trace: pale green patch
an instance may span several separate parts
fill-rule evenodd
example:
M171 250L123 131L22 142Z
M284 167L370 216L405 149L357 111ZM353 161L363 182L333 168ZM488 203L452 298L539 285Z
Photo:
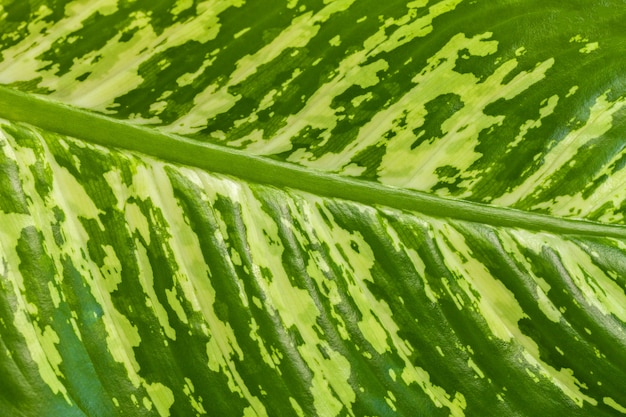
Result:
M51 281L48 282L48 287L53 304L55 308L59 308L61 300L61 295L58 289Z
M144 408L145 408L149 411L152 410L153 404L148 397L143 397L142 401Z
M193 6L193 0L180 0L175 3L173 8L171 10L172 15L178 15L182 12L186 10L187 10Z
M473 369L479 378L485 378L485 376L483 372L482 371L473 360L472 358L469 358L467 363L470 368Z
M623 322L626 322L626 294L623 288L616 282L608 276L607 272L602 270L588 253L582 250L580 246L568 241L563 242L559 240L559 256L565 260L567 260L568 270L572 279L580 290L584 298L589 304L594 306L605 315L613 315ZM555 245L556 238L548 240L548 244Z
M176 332L170 325L167 311L163 305L160 302L154 288L154 274L146 250L141 242L137 240L135 241L136 249L135 253L139 269L139 280L146 296L145 304L154 311L158 321L162 329L167 337L173 340L176 340Z
M541 310L547 318L556 323L560 321L562 315L558 309L554 305L550 299L548 298L547 293L549 291L550 287L542 278L537 278L538 281L545 283L545 285L539 284L536 289L536 300Z
M608 102L608 92L597 98L590 110L589 118L586 123L577 129L572 131L542 156L543 164L531 175L527 177L523 183L492 201L494 205L509 206L534 192L548 186L550 182L550 176L564 166L573 162L577 153L591 140L605 134L612 126L613 116L626 105L626 101ZM582 192L575 196L559 197L537 204L532 208L536 210L549 209L554 215L567 214L572 209L586 208L588 210L593 210L595 206L584 203Z
M393 369L389 369L389 375L394 382L397 380L397 376L396 372Z
M455 393L454 397L450 397L443 388L433 385L430 380L430 375L424 370L420 368L408 365L404 369L401 376L402 380L407 384L415 383L419 385L425 393L426 393L436 406L440 408L444 406L450 410L450 416L455 417L461 417L465 416L464 410L467 405L464 395L459 392Z
M127 225L131 228L139 232L140 236L145 240L148 245L150 244L151 240L150 226L146 217L141 211L141 209L136 204L132 203L126 203L125 206L125 216L127 220Z
M174 397L173 392L169 388L162 384L158 383L154 383L152 384L144 384L145 388L149 395L160 416L170 416L170 409L174 402Z
M193 72L189 72L185 73L177 78L176 82L179 87L183 87L192 84L194 80L200 76L212 65L215 60L215 55L210 54L203 62L197 70Z
M589 40L589 39L580 34L577 34L569 39L570 44L571 43L575 42L579 43L588 42Z
M554 95L549 98L542 101L539 111L540 115L537 120L528 120L520 126L520 131L513 141L508 144L507 147L506 153L510 153L524 142L525 137L529 130L537 128L542 125L542 120L553 113L558 103L559 99L558 95Z
M616 402L613 398L609 397L604 397L603 399L603 403L611 407L621 413L626 414L626 407L623 406Z
M121 273L122 267L113 247L109 245L101 246L105 254L103 261L103 265L101 270L104 288L111 293L115 291L121 282Z
M589 42L591 43L587 43L584 47L579 50L579 52L587 54L592 52L598 49L599 47L599 43L597 42Z
M351 103L354 107L358 107L359 106L365 102L370 100L373 98L373 94L370 92L368 92L364 94L356 97L352 99Z
M241 96L233 96L228 91L229 87L240 83L258 71L261 66L277 58L285 49L292 48L296 49L306 46L311 39L317 34L320 28L320 24L327 20L331 15L346 9L355 0L343 0L332 2L316 14L309 12L296 17L291 24L270 42L252 55L248 55L238 60L236 70L231 74L228 83L219 89L215 84L208 87L194 98L194 108L167 128L167 129L184 135L196 132L206 126L208 119L229 110L239 100Z
M272 356L265 345L263 338L258 334L259 327L255 319L252 318L249 325L250 329L249 335L251 339L255 341L258 345L259 351L264 363L266 363L269 367L274 369L280 374L282 373L278 367L276 366L280 364L280 360L277 356Z
M391 19L375 34L363 42L364 48L348 56L341 61L334 72L334 77L315 91L302 110L286 119L285 127L275 134L270 141L258 141L249 145L245 150L257 154L273 154L287 151L292 148L291 139L308 126L324 130L321 146L331 139L330 132L341 118L335 112L331 104L334 98L355 84L365 88L378 82L377 72L386 70L388 66L387 61L381 60L365 65L366 61L377 54L395 49L417 37L425 36L432 31L432 20L455 7L461 0L444 1L444 6L436 5L430 8L428 14L415 19L415 7L421 6L420 2L414 3L406 15L396 20ZM330 171L336 170L346 163L349 156L370 145L371 137L366 145L360 146L359 149L349 150L341 154L328 153L317 160L307 150L299 149L290 155L289 161ZM388 36L385 33L386 28L392 25L398 25L398 29ZM352 144L357 144L365 142L360 136ZM378 138L375 131L372 137Z
M435 238L442 253L446 266L454 275L459 286L464 290L462 295L469 299L488 325L493 335L505 341L510 341L522 334L517 325L518 321L526 316L514 296L501 281L492 276L489 270L475 258L462 233L446 223L433 219L432 223L435 230Z
M169 306L170 306L177 316L183 323L187 324L189 321L187 316L175 290L170 290L166 289L165 291Z
M385 398L385 401L390 408L394 411L397 411L396 404L395 406L396 399L394 393L388 390L387 395Z
M207 413L202 403L203 401L202 397L195 397L194 392L195 394L195 388L192 382L189 378L184 378L185 382L183 387L183 391L186 395L192 406L198 413L202 415Z
M306 416L300 405L298 403L293 397L289 397L289 400L291 405L293 409L296 413L298 417L306 417Z
M576 86L572 86L566 95L566 97L570 97L572 96L578 91L579 87L580 86L574 85Z

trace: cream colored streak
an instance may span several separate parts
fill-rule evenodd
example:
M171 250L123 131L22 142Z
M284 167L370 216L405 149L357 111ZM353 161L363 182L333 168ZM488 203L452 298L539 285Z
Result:
M558 324L562 317L561 313L552 302L548 296L551 286L546 282L544 278L535 274L533 270L533 266L530 260L520 252L519 247L525 248L529 246L534 247L538 240L537 235L527 234L528 235L516 234L514 239L510 233L503 232L498 235L499 241L506 254L524 267L524 273L536 282L536 300L540 309L548 319ZM562 325L567 325L567 322L563 322Z
M440 51L431 60L432 65L414 80L418 85L409 91L392 105L378 112L372 119L360 129L356 139L340 153L327 153L315 161L307 151L296 152L289 158L294 162L331 171L339 170L358 153L371 146L380 143L386 132L393 129L403 119L408 124L401 129L395 129L397 134L387 151L393 154L399 152L405 153L415 139L411 131L423 124L426 112L423 106L416 106L415 103L425 103L441 94L441 87L445 93L454 82L456 86L473 85L477 79L470 75L462 75L452 71L458 50L467 47L476 54L494 53L496 49L496 41L483 41L489 36L485 35L468 40L463 34L456 36ZM357 83L363 75L355 69L365 70L369 67L359 67L357 64L369 56L368 50L363 50L345 60L340 67L350 71L349 76L345 75L336 77L340 80L345 79L343 90ZM404 157L395 160L392 165L402 166L394 171L391 167L380 173L388 181L395 184L404 178L394 180L391 174L399 175L394 172L401 169L406 174L406 168L402 161L413 159ZM374 44L371 48L381 44L384 40L384 32L367 40L364 45ZM326 95L333 91L332 96L343 92L334 90L338 86L332 85ZM325 119L331 119L335 117L334 113L329 113ZM438 65L439 60L446 60L444 64ZM328 126L331 131L336 121ZM411 176L414 166L408 171ZM397 149L394 153L394 144Z
M333 350L326 340L317 333L321 331L317 323L320 312L308 291L293 286L283 264L283 248L278 232L278 227L274 219L265 213L260 202L249 189L217 190L241 205L244 224L254 224L255 228L249 228L246 234L247 242L253 267L251 272L261 287L264 295L263 305L280 319L285 328L298 332L303 339L303 343L295 347L313 375L310 388L318 416L335 416L341 411L344 404L349 406L355 399L355 395L348 381L350 374L350 362L339 353ZM271 276L264 276L263 270L273 271ZM215 190L214 185L206 190ZM321 350L325 351L327 355L323 355Z
M141 341L138 331L128 319L115 308L111 294L121 282L121 267L114 250L109 246L102 247L106 254L105 265L101 267L85 258L84 250L90 237L78 218L94 220L104 230L98 216L100 212L75 178L64 168L57 164L56 160L48 150L43 138L39 138L43 145L44 153L38 157L47 162L54 175L50 199L43 200L36 190L29 166L35 163L35 156L31 149L14 146L20 166L21 182L25 189L25 193L30 196L29 209L36 228L42 233L48 254L52 259L58 272L63 270L63 258L70 257L74 266L88 284L95 299L102 307L104 314L100 317L107 332L106 340L108 348L114 360L122 364L126 370L130 381L136 388L143 386L151 397L152 401L165 417L174 399L169 389L158 383L149 384L138 375L139 365L136 360L133 348L139 345ZM67 396L61 381L62 376L56 371L57 379L53 379L49 369L45 364L45 360L57 371L62 357L54 347L60 340L50 327L37 332L37 327L33 326L39 337L27 336L28 349L40 368L44 381L50 385L54 392L60 392ZM54 246L55 240L49 225L57 222L51 208L57 206L63 213L73 213L60 224L61 234L66 242L60 246ZM29 325L18 314L19 328L28 333Z
M17 305L14 311L15 318L14 324L25 339L28 351L32 359L37 365L41 378L51 389L56 394L61 394L70 405L72 402L63 383L63 375L60 371L59 366L63 361L57 347L60 341L59 337L49 325L41 329L37 319L39 312L36 305L27 302L22 294L26 294L25 281L34 277L22 276L20 269L10 267L20 265L21 261L16 251L17 244L23 228L31 226L36 228L42 234L45 242L44 251L56 261L55 266L59 270L58 254L55 247L50 247L48 242L54 242L54 238L50 227L42 227L56 222L51 211L47 210L46 201L42 201L36 190L34 177L29 167L37 161L37 157L31 148L18 148L10 136L0 131L0 140L3 144L1 151L5 152L6 156L18 164L20 176L20 182L25 194L29 196L28 202L29 215L9 214L0 214L0 219L3 226L0 232L0 257L9 269L2 273L9 278L7 282L11 283ZM53 288L58 291L60 273L49 282L49 287ZM79 214L86 214L83 210Z
M390 108L394 119L400 119L400 111L411 107L408 100L417 100L421 103L425 103L445 93L458 94L464 106L441 125L443 136L432 141L424 141L414 149L410 149L416 138L412 131L422 125L426 113L424 107L419 107L405 116L409 126L404 128L389 142L386 153L379 168L379 178L382 183L422 190L429 190L441 180L435 171L442 166L451 166L471 178L469 168L481 155L477 150L479 134L484 130L497 125L503 121L504 116L489 116L481 112L486 106L500 99L511 99L543 78L545 73L553 65L553 60L545 61L529 72L523 72L504 85L503 80L517 65L517 61L513 59L502 63L491 76L481 82L471 74L461 74L454 71L456 54L465 47L471 55L482 56L495 52L496 45L495 41L485 41L491 34L486 34L469 39L457 34L442 51L443 55L435 55L428 70L414 78L416 85L403 99L396 109ZM471 181L461 185L469 188ZM394 127L386 125L387 130ZM439 58L444 60L440 65Z
M40 72L40 68L51 63L46 61L39 61L38 57L43 53L50 50L55 41L66 38L73 32L80 29L83 21L91 15L98 13L105 15L111 14L117 10L117 0L103 1L85 7L84 2L73 2L68 4L66 8L67 12L65 18L52 25L43 20L53 12L44 4L37 9L36 18L28 23L27 27L20 29L28 32L28 36L19 43L1 52L3 60L0 64L0 82L7 83L32 80L49 75L53 77L54 68L45 72ZM41 36L45 32L48 36Z
M54 90L50 97L79 106L106 112L113 104L113 100L139 86L143 80L138 74L139 66L154 55L191 40L205 42L216 37L220 28L218 15L227 8L241 5L242 1L210 0L196 5L198 16L191 20L175 24L167 28L159 36L154 32L150 23L150 17L142 12L135 13L127 28L137 30L128 42L120 42L121 33L109 40L101 50L95 51L75 60L69 72L61 76L56 76L56 66L49 70L41 69L49 63L37 60L42 52L49 50L54 41L65 39L74 31L80 28L83 21L97 11L110 13L114 11L116 2L102 2L95 8L82 2L71 3L67 17L47 28L40 20L36 20L29 29L31 35L24 41L14 47L4 51L5 62L0 64L0 81L5 83L43 78L39 85ZM90 76L78 84L76 78L90 71ZM45 27L49 35L42 37L40 32ZM159 122L158 117L142 122ZM150 50L151 54L147 55L140 53L145 50ZM172 64L164 61L165 66Z
M626 294L624 289L608 275L607 271L602 270L584 248L577 245L570 241L563 241L551 235L546 240L546 246L558 249L559 255L568 269L571 277L581 292L588 304L592 305L605 315L612 315L626 324ZM595 257L600 256L595 253Z
M306 196L307 204L300 204L295 199L291 204L291 212L297 212L304 217L302 224L305 228L306 235L301 237L304 241L321 243L325 242L336 242L336 245L329 247L327 257L333 260L342 272L351 299L356 305L362 317L358 324L359 329L364 337L379 354L395 352L406 363L401 377L406 384L417 383L437 407L449 407L452 416L462 416L466 404L462 393L456 393L452 399L444 389L431 383L429 374L422 369L413 365L410 357L413 351L409 343L398 335L399 327L394 321L390 306L385 302L377 299L367 286L367 281L374 282L371 270L375 256L370 247L359 233L346 230L335 223L328 228L321 225L325 225L321 210L328 219L333 219L332 213L325 209L323 201L311 196ZM328 285L328 281L322 272L330 267L324 263L315 263L320 270L310 276L322 287L322 279ZM336 299L332 300L333 308L343 301L337 294ZM364 215L374 215L367 208ZM301 233L294 227L293 231L297 236ZM358 247L358 251L352 248L353 241ZM316 201L321 209L314 209ZM313 267L309 264L309 274ZM398 249L402 247L397 240ZM338 312L336 316L342 316Z
M203 257L200 243L196 234L191 228L182 209L178 204L165 169L167 164L148 158L138 161L131 188L120 194L131 195L143 200L150 200L156 207L160 207L166 223L158 226L166 228L167 233L159 236L164 248L170 248L172 261L179 268L174 275L182 293L181 298L190 303L194 311L201 313L206 324L203 328L210 339L207 344L208 368L215 372L222 372L227 376L229 389L248 401L253 407L257 415L262 416L267 414L260 400L251 394L235 365L234 358L243 360L244 356L231 326L219 320L214 310L216 294L210 282L211 272ZM217 179L196 169L178 168L182 170L185 176L212 193L207 200L209 204L222 189L226 193L237 193L238 186L230 181ZM223 259L230 260L224 233L219 232L214 236L222 243L218 246L224 251ZM124 185L120 181L121 177L117 174L110 174L107 179L113 188L123 189ZM151 290L145 287L149 282L143 281L144 289L148 294ZM166 326L165 317L159 319L162 325ZM175 286L170 292L175 295L178 290ZM124 204L124 200L117 200L120 206ZM153 305L157 300L153 297ZM239 295L245 299L245 295Z
M623 223L625 219L623 214L614 209L621 207L624 202L624 184L626 184L626 169L622 169L614 172L612 170L626 154L626 148L620 152L615 154L605 165L603 169L597 172L589 183L592 184L597 181L601 181L601 185L589 196L584 195L586 190L583 189L573 195L566 195L558 196L549 201L536 205L535 208L548 208L551 214L556 216L569 217L587 218L601 207L603 214L596 219L601 222L617 224L618 223ZM604 207L608 203L610 204L610 208Z
M493 335L504 341L518 345L522 350L522 355L530 367L526 369L531 373L538 372L559 388L578 405L582 407L585 401L593 405L597 404L596 400L586 395L581 391L582 385L574 376L571 369L562 368L558 370L541 360L539 348L535 341L523 333L517 324L521 319L526 317L521 307L513 294L479 262L475 258L463 235L453 227L446 223L433 219L432 223L435 230L435 237L447 266L457 279L457 283L463 290L463 295L472 302L470 307L476 310L485 320ZM529 245L540 247L546 235L542 234L534 234L524 231L519 231L524 242ZM559 239L559 245L567 244ZM518 235L518 231L514 231L514 235ZM553 241L551 247L556 247Z
M219 114L227 111L239 100L241 96L234 96L228 91L230 87L240 83L255 73L261 66L274 60L286 49L304 47L317 33L321 24L333 14L344 10L352 4L354 0L339 0L330 3L316 14L309 12L296 17L289 26L268 44L252 55L248 55L240 59L237 63L237 67L226 84L221 87L215 84L209 86L194 98L194 107L184 116L165 129L180 134L189 134L197 132L206 126L207 120Z
M207 344L208 366L213 372L222 372L227 376L229 389L248 402L257 416L266 416L267 412L261 400L250 393L245 381L238 372L233 358L244 359L244 354L238 344L232 326L220 320L214 310L216 295L215 289L211 285L211 272L204 259L198 237L185 218L181 208L177 205L171 186L164 173L160 173L164 181L158 181L161 197L161 204L167 204L163 211L168 216L167 220L173 237L168 246L173 248L176 260L181 269L187 272L177 276L184 291L184 297L194 299L195 308L201 311L208 328L208 333L211 338ZM205 190L205 202L210 207L218 195L239 194L240 185L228 180L217 178L198 170L183 168L183 174ZM218 246L223 253L222 258L228 262L232 262L229 251L225 226L218 224L218 229L212 239L218 240ZM247 298L240 286L240 296L244 305L247 305ZM146 165L153 169L157 164L155 160ZM182 246L179 241L180 237L187 240ZM218 212L214 212L220 223ZM161 184L167 184L164 190Z
M526 197L531 196L549 188L552 184L551 175L568 164L574 163L576 155L580 149L589 143L589 141L602 136L612 127L612 117L626 105L626 100L621 100L614 102L609 102L607 98L609 91L597 98L590 110L589 118L586 123L578 129L571 132L546 153L542 157L543 163L540 168L531 175L521 184L500 197L493 200L493 204L504 206L510 206ZM532 209L550 209L556 205L561 206L560 212L585 206L589 203L581 204L582 196L578 195L569 203L561 198L535 205ZM598 205L602 205L601 201Z
M381 59L364 66L364 62L381 52L391 50L417 37L427 35L432 29L431 23L434 18L454 8L461 0L452 0L441 3L443 7L433 5L426 16L415 19L416 9L424 6L423 2L409 3L409 12L398 20L390 19L373 35L365 41L363 49L345 58L339 65L332 79L321 87L310 97L302 110L288 118L283 129L276 133L270 141L256 141L246 148L249 152L260 154L273 154L288 151L292 148L291 139L308 126L324 130L321 147L331 138L330 133L342 118L336 114L337 110L331 106L332 101L354 84L366 89L379 81L377 73L388 69L388 63ZM316 161L313 154L303 149L295 152L289 157L290 161L309 166L320 167L325 170L334 170L350 159L344 154L326 154ZM373 137L361 137L352 143L364 144L360 149L366 147L373 141ZM388 39L385 32L392 24L401 26ZM357 153L358 149L353 152L347 151L351 154Z

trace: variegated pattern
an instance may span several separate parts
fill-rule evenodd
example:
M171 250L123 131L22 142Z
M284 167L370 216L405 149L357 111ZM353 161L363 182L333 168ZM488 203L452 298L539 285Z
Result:
M2 306L3 380L11 384L1 394L3 408L11 415L174 415L306 415L427 415L436 416L525 415L612 415L625 409L623 390L626 337L625 240L602 238L569 237L448 220L318 197L296 190L278 190L140 156L104 149L21 125L2 122L2 170L8 174L1 219Z
M54 99L179 133L322 170L443 195L552 214L623 224L626 207L623 190L626 181L624 140L626 92L622 81L626 6L619 0L589 3L584 1L557 2L533 0L497 1L441 0L390 1L358 0L261 2L225 0L163 2L102 0L94 2L2 1L0 82L28 91L48 94Z
M277 187L89 142L90 136L73 138L14 120L0 119L0 415L15 416L488 416L614 416L626 414L626 239L623 233L626 210L624 44L626 6L622 1L444 0L387 1L359 0L290 0L285 2L232 0L126 1L0 0L0 85L205 143L209 142L302 167L323 176L330 173L391 187L501 207L503 218L513 208L560 217L597 221L617 232L611 237L526 228L398 209L383 200L373 204L315 195L310 189ZM130 133L126 141L143 139Z

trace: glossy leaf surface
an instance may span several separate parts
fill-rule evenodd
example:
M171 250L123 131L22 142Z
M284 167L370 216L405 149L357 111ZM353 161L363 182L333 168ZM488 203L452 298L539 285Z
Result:
M0 409L8 416L251 415L610 416L626 414L626 281L625 174L624 2L503 1L304 1L52 2L4 0L0 2L0 338Z

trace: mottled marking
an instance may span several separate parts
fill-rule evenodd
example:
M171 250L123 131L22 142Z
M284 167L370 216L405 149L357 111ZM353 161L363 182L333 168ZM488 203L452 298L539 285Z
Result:
M603 399L603 403L611 407L617 411L623 414L626 414L626 408L610 397L604 397Z
M591 106L586 123L571 132L559 142L553 146L547 154L543 155L543 165L527 177L523 183L492 201L495 205L509 206L522 199L550 186L550 176L564 166L575 161L577 153L591 140L603 136L612 126L613 118L626 104L625 99L612 102L608 100L608 91L595 100L595 103ZM559 197L555 197L552 201L544 201L534 205L533 209L546 209L555 206L561 206ZM582 195L574 199L569 196L565 199L568 210L571 206L584 207Z

